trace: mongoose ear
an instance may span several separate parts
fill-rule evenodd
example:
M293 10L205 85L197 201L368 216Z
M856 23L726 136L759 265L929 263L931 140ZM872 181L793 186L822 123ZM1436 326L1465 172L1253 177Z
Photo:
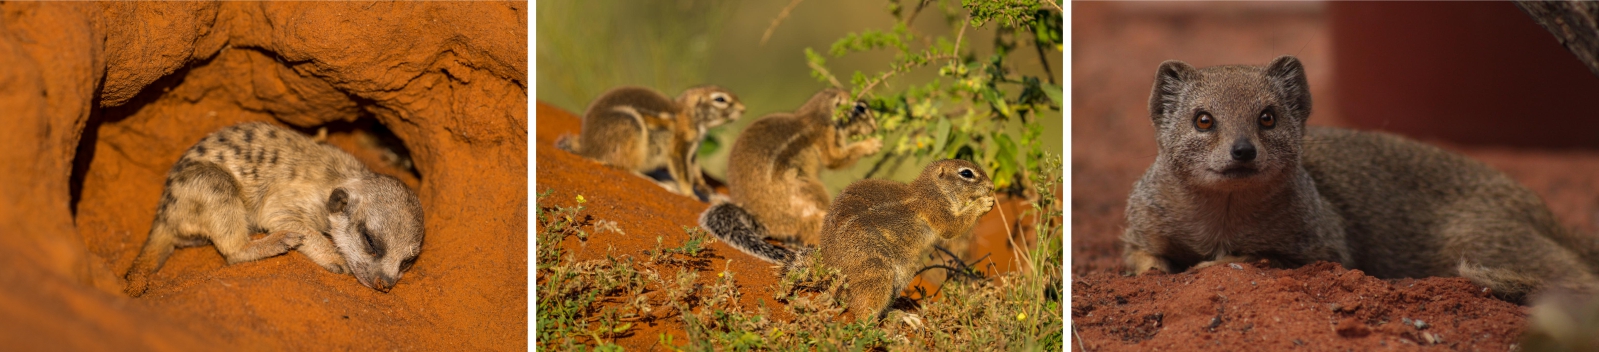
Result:
M338 188L333 191L328 200L327 205L327 211L331 214L338 214L342 213L346 210L348 203L348 195L344 188Z
M1183 85L1193 79L1196 71L1193 67L1181 61L1173 60L1164 61L1159 67L1149 102L1152 121L1159 125L1159 121L1171 110L1176 108L1177 101Z
M1284 55L1272 61L1267 67L1266 76L1280 91L1286 108L1295 117L1301 120L1308 118L1311 110L1311 99L1303 66L1297 58L1289 55Z

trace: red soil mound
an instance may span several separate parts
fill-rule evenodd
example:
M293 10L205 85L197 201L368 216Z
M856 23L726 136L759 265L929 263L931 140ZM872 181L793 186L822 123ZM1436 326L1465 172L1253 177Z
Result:
M582 214L591 215L595 221L615 221L624 233L600 232L591 236L586 242L571 236L559 245L574 254L574 260L581 261L604 258L608 251L634 257L639 268L653 268L664 275L675 275L679 267L660 267L648 263L644 250L654 250L660 237L663 248L676 248L689 239L683 227L698 227L697 216L709 206L691 198L672 193L650 181L623 170L609 167L556 148L553 143L561 134L577 134L581 126L581 119L567 111L539 102L537 106L535 135L536 173L534 194L551 192L539 207L570 207L579 205L574 198L580 195L586 200ZM741 294L738 304L749 311L755 311L759 300L770 307L775 321L791 319L773 300L778 271L773 265L744 253L721 242L709 246L710 264L699 270L698 284L711 285L724 268L734 275ZM972 258L991 255L979 265L989 273L1012 268L1010 245L1006 239L1006 221L1001 220L1001 211L995 210L984 216L980 221L966 255ZM670 335L680 344L688 341L682 321L673 313L640 325L614 342L630 349L656 349L662 333ZM1011 225L1011 231L1018 231L1016 215L1023 207L1016 201L1003 201L1004 215ZM1031 218L1025 218L1019 223L1028 223ZM936 291L931 287L925 287L926 292Z
M6 122L0 140L0 266L0 345L23 350L45 348L191 350L233 346L268 350L409 349L440 350L472 349L517 350L526 347L526 3L408 3L386 4L209 2L157 3L5 3L0 5L0 107ZM352 152L377 171L400 176L417 189L426 214L426 244L418 261L394 290L386 294L366 288L347 275L331 275L297 253L230 266L210 247L178 250L153 279L150 291L137 300L122 295L122 276L146 237L167 169L189 145L217 128L245 121L270 121L302 128L330 127L330 142ZM388 130L409 150L416 174L381 162L384 151L361 140Z

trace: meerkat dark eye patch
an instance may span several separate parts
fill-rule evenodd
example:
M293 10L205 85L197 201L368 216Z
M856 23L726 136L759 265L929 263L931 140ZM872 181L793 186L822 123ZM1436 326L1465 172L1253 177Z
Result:
M367 253L375 257L382 258L386 252L382 242L373 237L364 222L358 226L358 229L366 245L366 249Z
M400 271L404 272L409 270L414 264L417 258L416 256L412 256L401 263L400 267Z

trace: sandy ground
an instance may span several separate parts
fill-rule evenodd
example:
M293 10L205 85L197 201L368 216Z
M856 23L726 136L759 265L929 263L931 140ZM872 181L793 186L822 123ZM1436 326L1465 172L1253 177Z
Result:
M1155 68L1165 59L1180 59L1196 66L1245 63L1262 64L1281 54L1296 54L1306 65L1316 106L1310 125L1341 125L1332 90L1329 40L1324 17L1317 7L1291 4L1128 4L1076 3L1073 12L1072 202L1071 317L1080 340L1068 344L1093 350L1233 350L1245 346L1269 350L1369 350L1431 348L1462 350L1505 350L1512 347L1526 325L1527 308L1484 296L1480 287L1459 278L1382 280L1324 262L1295 269L1271 269L1252 264L1213 267L1188 273L1123 277L1119 236L1124 228L1124 207L1133 183L1157 155L1147 112L1147 101ZM1594 234L1593 218L1599 186L1599 152L1475 147L1428 141L1484 161L1539 193L1565 225Z

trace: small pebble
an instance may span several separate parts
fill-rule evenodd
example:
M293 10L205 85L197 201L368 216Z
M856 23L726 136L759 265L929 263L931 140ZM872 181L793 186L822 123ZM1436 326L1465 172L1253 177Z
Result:
M1429 325L1423 321L1418 319L1414 321L1414 326L1418 329L1426 329Z
M1235 263L1230 263L1229 266L1230 267L1237 270L1241 270L1243 269L1239 264Z

